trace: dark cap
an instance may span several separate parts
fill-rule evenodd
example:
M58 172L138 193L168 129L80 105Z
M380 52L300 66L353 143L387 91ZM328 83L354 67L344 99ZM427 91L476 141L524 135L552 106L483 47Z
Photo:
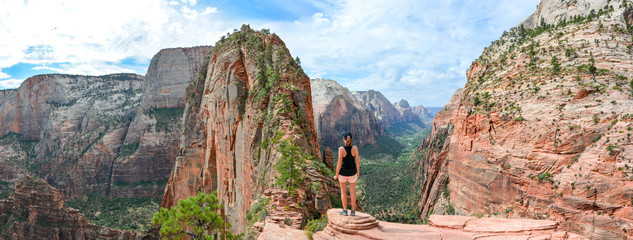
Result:
M352 136L351 132L345 131L343 131L342 134L343 138L347 138L349 136L351 139L352 137Z

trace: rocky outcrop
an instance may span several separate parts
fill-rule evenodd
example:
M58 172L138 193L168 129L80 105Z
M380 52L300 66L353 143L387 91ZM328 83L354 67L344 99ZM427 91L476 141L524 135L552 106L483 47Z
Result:
M84 196L94 192L132 197L161 197L177 151L177 140L181 131L180 121L183 111L185 85L193 81L209 47L164 49L153 58L146 78L133 74L116 74L100 76L85 76L56 74L35 76L28 79L17 89L0 91L0 152L6 153L7 158L0 158L0 165L13 165L15 174L22 176L30 173L45 179L60 190L64 197ZM9 177L1 176L0 180L7 181Z
M608 7L599 4L609 1L562 1L563 5L589 3L591 7L600 7L604 10L577 17L573 22L563 22L557 26L542 26L537 29L514 28L485 50L467 72L468 81L464 89L458 90L449 103L434 119L432 132L412 158L419 160L419 174L425 181L422 190L421 212L424 217L431 213L451 209L459 215L496 214L515 217L557 220L563 230L581 234L590 239L623 239L632 237L633 224L631 194L633 190L630 177L633 172L629 162L633 157L633 147L631 139L633 132L633 82L633 64L630 58L630 35L624 31L626 24L623 19L624 5L612 1ZM549 4L557 4L561 1L541 1L539 11ZM568 15L576 14L569 10Z
M121 240L128 239L157 239L149 235L138 232L116 230L95 225L87 222L86 218L75 209L65 207L62 198L58 191L42 180L26 177L17 183L16 189L12 196L5 200L0 200L0 239L40 239L44 240L71 239L117 239Z
M315 130L309 79L290 55L282 40L277 35L255 31L244 25L241 30L218 42L209 55L197 79L187 87L185 109L183 119L184 127L179 143L179 154L173 166L161 206L172 207L178 200L194 195L200 191L207 192L216 191L234 232L248 231L246 213L266 189L279 186L291 189L300 204L297 211L306 217L311 211L328 209L329 204L324 181L329 178L320 173L327 168L320 161L319 147ZM303 169L298 173L283 172L285 177L292 177L286 182L276 180L283 174L278 171L277 163L288 158L306 160L305 166L298 162L294 167ZM313 187L306 187L308 180Z
M380 135L384 135L383 128L372 112L366 108L360 101L358 101L350 91L334 81L325 79L311 79L311 86L316 130L318 134L320 146L325 146L335 149L343 145L341 133L344 131L351 131L355 144L361 146L369 144L376 145Z
M380 221L376 220L370 215L358 211L355 216L344 216L337 214L342 209L330 209L328 213L328 223L324 230L317 233L312 237L316 240L345 239L465 239L579 239L583 238L578 235L559 230L557 221L544 220L508 219L498 218L481 218L460 216L438 215L432 215L429 219L429 225L421 225L403 224Z

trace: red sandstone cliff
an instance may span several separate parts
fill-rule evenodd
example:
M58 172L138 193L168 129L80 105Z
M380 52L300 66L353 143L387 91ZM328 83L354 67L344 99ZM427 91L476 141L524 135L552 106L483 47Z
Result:
M314 162L309 159L301 174L315 187L301 187L294 196L289 211L297 213L291 220L300 222L311 210L325 211L330 205L325 191L327 177L313 169L320 153L315 130L309 79L291 57L285 45L277 35L255 31L244 25L241 30L218 42L211 52L197 79L187 87L183 131L179 144L180 148L161 205L165 207L173 206L180 199L194 195L199 191L210 192L216 190L234 232L247 232L246 213L267 188L273 187L279 174L275 165L283 154L280 150L280 142L293 141L303 154L313 156Z
M154 239L151 236L137 232L116 230L88 223L85 217L75 209L65 207L62 198L58 191L42 180L26 177L17 183L16 189L12 196L4 200L0 200L0 230L0 239L23 240L49 240L72 239L117 239L121 240L130 239L140 240L141 239Z
M630 57L631 35L624 30L631 22L626 23L625 6L619 2L597 1L555 1L543 0L539 6L538 15L546 20L536 25L529 24L533 16L488 47L467 72L468 81L465 88L457 91L448 105L434 118L432 134L426 139L413 158L419 160L419 171L425 180L422 192L421 212L423 218L432 212L445 213L453 209L458 214L496 214L518 217L559 220L563 229L594 239L623 239L633 237L633 186L631 182L633 151L631 136L633 132L633 63ZM583 17L572 19L574 10L580 12ZM563 8L550 7L564 4Z

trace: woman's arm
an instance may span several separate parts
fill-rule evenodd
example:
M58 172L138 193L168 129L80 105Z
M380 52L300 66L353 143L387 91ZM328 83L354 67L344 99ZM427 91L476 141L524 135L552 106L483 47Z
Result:
M357 171L357 176L359 176L360 169L359 158L359 154L358 149L355 145L353 150L357 153L354 154L355 158L355 160Z
M343 158L342 154L344 150L341 146L338 151L338 158L336 170L334 179L337 180L338 178L339 172L342 165L342 158Z

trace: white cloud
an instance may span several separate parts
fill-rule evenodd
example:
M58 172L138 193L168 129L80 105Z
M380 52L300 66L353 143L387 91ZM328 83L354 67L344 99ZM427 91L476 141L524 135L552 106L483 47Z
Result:
M291 23L269 23L270 28L284 39L292 54L300 57L304 68L310 77L331 77L352 90L376 89L380 91L393 101L405 98L413 104L420 104L440 106L449 100L454 90L466 83L465 73L471 63L480 55L483 48L499 37L503 31L517 24L533 12L538 0L516 2L496 0L478 1L437 1L395 0L387 2L378 0L348 0L346 1L333 1L322 11L313 15Z
M9 79L5 80L0 80L0 89L9 89L18 88L20 85L24 80L12 79Z
M0 79L5 79L11 77L11 76L5 73L0 71Z
M207 15L212 13L216 13L218 11L217 8L213 7L206 7L205 10L199 15Z
M124 59L134 59L140 62L149 62L152 56L162 48L191 46L207 44L214 44L215 40L234 27L218 16L211 15L201 19L194 6L198 1L186 1L189 16L183 14L181 6L174 6L173 1L163 0L140 0L136 1L116 0L95 2L78 0L58 1L41 0L23 1L0 1L0 37L0 71L19 63L43 64L60 63L68 63L58 71L78 74L105 74L115 71L131 70L116 66ZM215 8L203 9L210 14ZM136 73L143 74L145 70L135 70Z
M326 1L306 0L302 3L319 10L292 21L268 21L225 11L211 6L199 6L198 0L116 0L96 2L79 0L59 1L40 0L24 1L0 1L0 65L0 71L20 62L40 65L40 70L56 62L54 70L63 73L100 75L114 72L131 71L141 74L145 71L118 66L126 58L146 63L161 48L213 44L224 34L240 27L241 23L249 23L256 29L267 28L281 36L294 56L300 56L303 67L310 77L330 77L353 90L375 89L381 91L393 102L405 97L412 105L421 104L438 106L447 102L455 89L465 84L465 72L473 61L478 57L485 46L533 12L538 0L519 1L497 0L470 1L368 0L330 0ZM300 3L289 1L281 6L302 13L307 12Z

